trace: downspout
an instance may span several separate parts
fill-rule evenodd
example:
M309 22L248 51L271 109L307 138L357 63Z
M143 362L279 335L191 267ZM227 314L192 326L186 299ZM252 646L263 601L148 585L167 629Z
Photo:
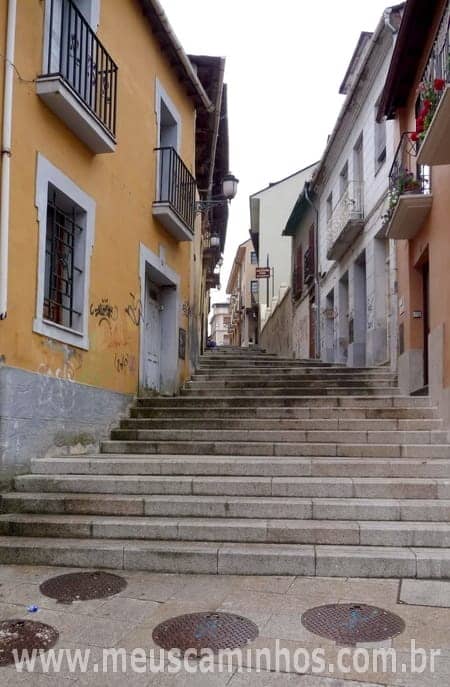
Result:
M1 160L0 220L0 319L5 319L7 315L8 265L9 231L10 201L10 172L12 129L13 88L14 80L14 60L17 4L17 0L9 0L7 25L3 104L3 122Z
M315 214L314 231L314 275L315 293L316 315L316 357L320 359L321 355L321 332L320 309L320 291L319 268L319 211L312 201L309 194L310 182L306 182L304 187L305 199Z

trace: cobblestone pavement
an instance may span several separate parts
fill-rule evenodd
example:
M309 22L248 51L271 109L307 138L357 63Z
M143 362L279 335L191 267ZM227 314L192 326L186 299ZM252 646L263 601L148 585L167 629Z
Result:
M64 605L43 596L39 590L40 583L52 576L74 570L57 568L0 565L0 619L25 618L50 624L59 631L60 637L55 649L74 649L90 650L87 672L83 672L79 667L72 673L64 653L60 673L51 670L46 675L43 664L38 661L34 671L17 672L14 666L0 668L0 684L4 687L23 684L35 687L133 686L252 687L373 687L378 685L413 687L444 686L450 683L450 582L407 580L366 580L337 578L209 576L124 572L128 584L125 590L112 598ZM152 630L163 620L185 613L218 610L246 616L258 625L259 637L243 651L242 660L235 656L221 666L218 657L186 662L182 671L170 672L174 665L167 656L163 656L152 640ZM308 609L325 603L363 603L379 606L400 615L407 625L404 633L381 644L345 649L310 633L301 625L301 614ZM323 650L325 669L320 675L311 673L316 664L314 650ZM123 649L118 656L118 672L113 672L113 661L102 653L107 648ZM415 667L419 670L428 662L424 672L413 672L411 665L411 640L416 642ZM430 653L432 649L442 652L435 660L435 672L430 671ZM397 661L397 672L390 670L394 654ZM32 605L40 607L36 613L28 613L27 608ZM136 654L136 649L145 650L146 656ZM387 662L387 673L383 669L383 657ZM103 673L104 659L109 669Z

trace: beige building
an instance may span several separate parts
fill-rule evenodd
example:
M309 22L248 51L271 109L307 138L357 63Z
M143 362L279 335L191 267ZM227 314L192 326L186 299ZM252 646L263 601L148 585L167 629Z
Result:
M247 346L258 343L258 319L259 283L256 277L257 255L253 248L252 240L248 239L238 247L231 271L227 287L227 293L230 297L231 332L230 343L236 346Z
M211 334L211 339L215 342L217 346L228 345L230 344L230 335L229 333L231 321L230 312L230 307L229 303L216 303L212 305Z

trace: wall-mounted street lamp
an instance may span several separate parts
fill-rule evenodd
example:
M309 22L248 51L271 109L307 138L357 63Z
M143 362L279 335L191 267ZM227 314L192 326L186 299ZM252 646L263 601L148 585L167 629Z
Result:
M195 211L198 213L205 213L214 207L228 204L236 195L239 181L233 174L229 173L224 176L222 183L222 196L205 200L200 200L195 202Z

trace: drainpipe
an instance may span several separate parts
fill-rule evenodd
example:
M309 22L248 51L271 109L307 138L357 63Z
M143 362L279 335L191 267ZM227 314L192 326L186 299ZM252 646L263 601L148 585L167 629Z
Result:
M10 178L11 144L13 94L15 38L17 6L17 0L8 0L8 8L4 84L3 128L2 137L1 162L0 218L0 319L5 319L7 315L8 261L10 201Z
M309 194L310 188L310 182L306 182L304 188L305 198L315 215L314 230L314 272L316 315L316 357L321 358L321 337L320 306L320 291L319 268L319 211L312 201Z

